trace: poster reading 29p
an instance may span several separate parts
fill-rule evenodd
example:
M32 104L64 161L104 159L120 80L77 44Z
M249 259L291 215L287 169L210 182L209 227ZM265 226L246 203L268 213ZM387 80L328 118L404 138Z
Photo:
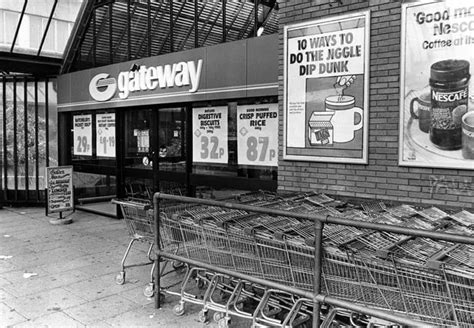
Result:
M450 0L451 1L414 2L402 4L401 65L400 125L399 165L410 166L453 168L474 170L474 79L472 78L474 62L474 9L472 1Z
M193 108L193 118L192 122L193 132L193 162L218 163L228 163L228 112L227 107L222 106L220 107L215 107Z
M237 132L238 162L239 165L274 166L278 166L278 104L261 104L257 105L237 106Z
M368 125L369 41L370 26L369 21L369 10L358 13L285 26L284 31L285 70L284 89L284 159L293 160L367 164L368 142Z
M73 154L83 156L92 156L92 115L73 115L73 131L74 145Z

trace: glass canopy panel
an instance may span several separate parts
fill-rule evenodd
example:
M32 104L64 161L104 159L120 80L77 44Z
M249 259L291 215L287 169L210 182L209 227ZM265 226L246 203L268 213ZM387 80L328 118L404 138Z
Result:
M67 1L58 1L48 30L46 36L40 55L48 57L56 57L61 58L63 54L75 22L83 0L69 0ZM46 21L49 16L49 13Z
M0 51L10 51L12 43L13 42L20 17L24 5L24 1L12 0L2 0L0 3Z
M50 15L54 4L54 0L38 0L34 1L28 1L25 13L20 26L18 35L13 50L14 53L20 53L32 55L36 55L40 46L47 24Z
M0 51L40 56L60 58L62 57L69 37L83 0L69 0L65 1L51 0L36 0L32 1L6 0L0 0ZM20 23L21 14L26 1L26 9ZM46 31L51 14L53 15L48 29ZM37 53L41 46L41 53ZM15 42L13 49L12 42Z

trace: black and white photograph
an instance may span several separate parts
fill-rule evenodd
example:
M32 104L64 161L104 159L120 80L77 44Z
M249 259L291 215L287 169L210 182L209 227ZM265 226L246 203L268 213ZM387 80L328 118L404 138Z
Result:
M343 328L474 327L474 76L474 1L453 0L0 0L0 328L154 328Z

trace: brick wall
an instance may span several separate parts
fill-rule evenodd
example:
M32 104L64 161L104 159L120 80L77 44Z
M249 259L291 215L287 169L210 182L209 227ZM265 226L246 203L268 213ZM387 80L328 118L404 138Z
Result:
M368 165L290 161L282 159L283 149L280 149L278 187L280 191L313 191L350 198L364 198L396 202L415 203L426 206L431 205L443 207L474 208L474 171L468 170L404 167L398 165L399 130L400 58L401 2L384 0L342 0L342 5L334 1L317 1L294 0L280 2L279 19L280 23L279 96L281 127L283 127L284 60L283 27L284 25L370 9L370 53L369 124ZM280 128L280 145L283 145L283 130Z

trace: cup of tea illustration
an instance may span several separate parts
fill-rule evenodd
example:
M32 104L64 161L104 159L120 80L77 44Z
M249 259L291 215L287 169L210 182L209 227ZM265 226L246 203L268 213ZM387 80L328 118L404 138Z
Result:
M425 133L429 133L430 126L431 120L431 102L430 93L424 93L417 97L413 98L410 103L410 113L412 118L418 120L419 129Z
M326 111L333 111L334 113L331 122L333 126L333 141L340 143L348 142L354 140L355 132L363 127L363 111L360 107L355 107L355 96L347 95L341 96L337 95L326 97L325 101Z
M474 159L474 111L471 110L463 115L462 120L462 152L463 158L468 159Z

